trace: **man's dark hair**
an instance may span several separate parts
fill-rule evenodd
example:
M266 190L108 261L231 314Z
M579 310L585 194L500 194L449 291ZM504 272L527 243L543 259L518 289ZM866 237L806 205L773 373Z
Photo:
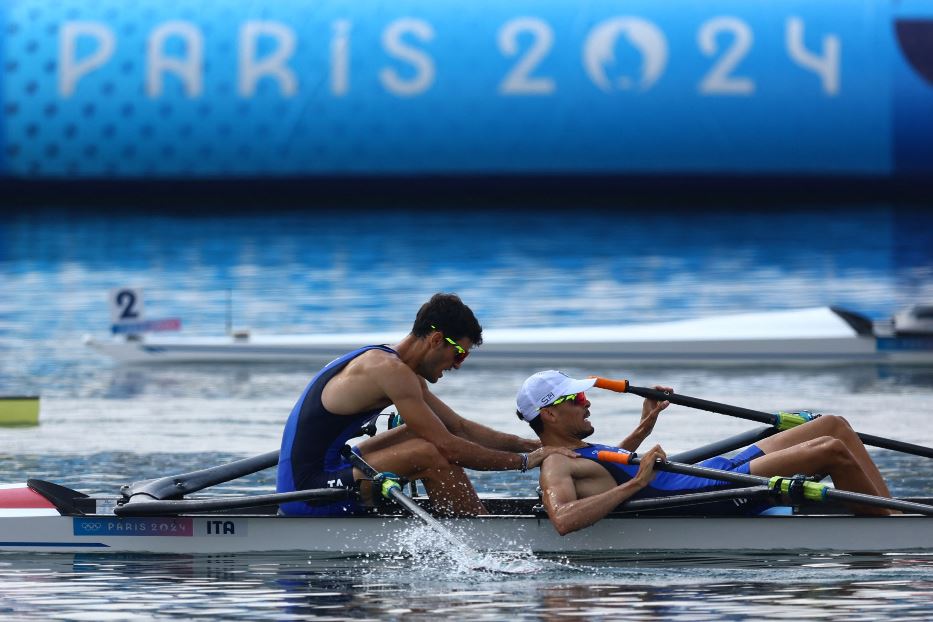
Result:
M543 430L543 424L540 415L529 422L527 422L534 432L539 436ZM516 414L521 421L526 422L520 410L516 410Z
M455 294L437 293L418 310L411 333L417 337L425 337L434 330L432 326L443 333L447 337L456 340L466 337L472 342L473 346L478 346L482 344L482 328L470 308Z

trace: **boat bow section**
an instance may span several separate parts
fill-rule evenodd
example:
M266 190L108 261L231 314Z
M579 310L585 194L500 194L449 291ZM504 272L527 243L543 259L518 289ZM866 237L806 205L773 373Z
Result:
M25 484L2 484L0 488L0 518L19 517L60 516L61 514L54 503Z

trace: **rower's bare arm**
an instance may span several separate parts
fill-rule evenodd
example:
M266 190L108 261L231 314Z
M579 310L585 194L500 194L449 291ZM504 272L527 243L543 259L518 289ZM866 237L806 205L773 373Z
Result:
M669 406L670 402L666 400L660 401L646 398L643 403L641 418L639 423L635 430L620 443L618 447L634 452L651 433L656 425L659 414ZM673 391L673 388L655 385L654 389L665 391Z
M578 498L575 483L574 462L561 456L555 456L547 459L541 468L540 481L544 506L553 525L561 536L592 525L607 515L616 507L642 488L632 480L620 486L613 487L599 494L584 498Z
M427 384L422 381L425 401L446 426L451 433L485 447L502 451L515 452L531 452L540 447L540 441L522 438L518 436L501 432L478 423L461 416L428 389Z
M433 444L449 463L477 470L513 470L521 468L522 460L519 454L489 449L451 433L447 427L425 401L420 379L403 366L386 366L371 377L377 383L396 407L410 431Z
M578 498L575 480L586 463L582 459L579 464L560 456L549 457L541 467L540 480L543 502L552 523L560 535L565 535L594 524L613 511L616 507L647 486L653 478L655 461L666 457L660 446L656 445L644 455L637 474L632 480L610 488L601 493L583 498Z

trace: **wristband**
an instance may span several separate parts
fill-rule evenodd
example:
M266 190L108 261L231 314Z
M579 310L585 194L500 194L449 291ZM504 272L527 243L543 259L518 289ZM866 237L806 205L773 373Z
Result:
M523 474L528 470L528 453L521 453L520 456L521 462L520 470Z

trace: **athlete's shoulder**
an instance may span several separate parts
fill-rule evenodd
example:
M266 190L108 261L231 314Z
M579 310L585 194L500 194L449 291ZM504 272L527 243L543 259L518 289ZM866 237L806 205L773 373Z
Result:
M403 368L411 371L394 351L380 348L372 348L362 354L359 358L361 365L382 370L399 370Z
M547 470L556 472L568 470L578 460L559 453L553 453L546 456L542 462L540 467L543 472Z
M383 367L388 366L390 367L395 364L402 364L398 356L394 351L380 347L374 347L370 346L355 357L351 362L360 368Z
M404 388L413 391L420 391L421 386L419 382L420 377L393 352L379 349L373 349L360 356L353 372L365 377L380 386L398 389Z
M554 453L545 458L540 467L542 481L550 485L565 479L574 480L586 479L596 476L600 471L605 472L599 464L591 460L575 459L559 453Z

